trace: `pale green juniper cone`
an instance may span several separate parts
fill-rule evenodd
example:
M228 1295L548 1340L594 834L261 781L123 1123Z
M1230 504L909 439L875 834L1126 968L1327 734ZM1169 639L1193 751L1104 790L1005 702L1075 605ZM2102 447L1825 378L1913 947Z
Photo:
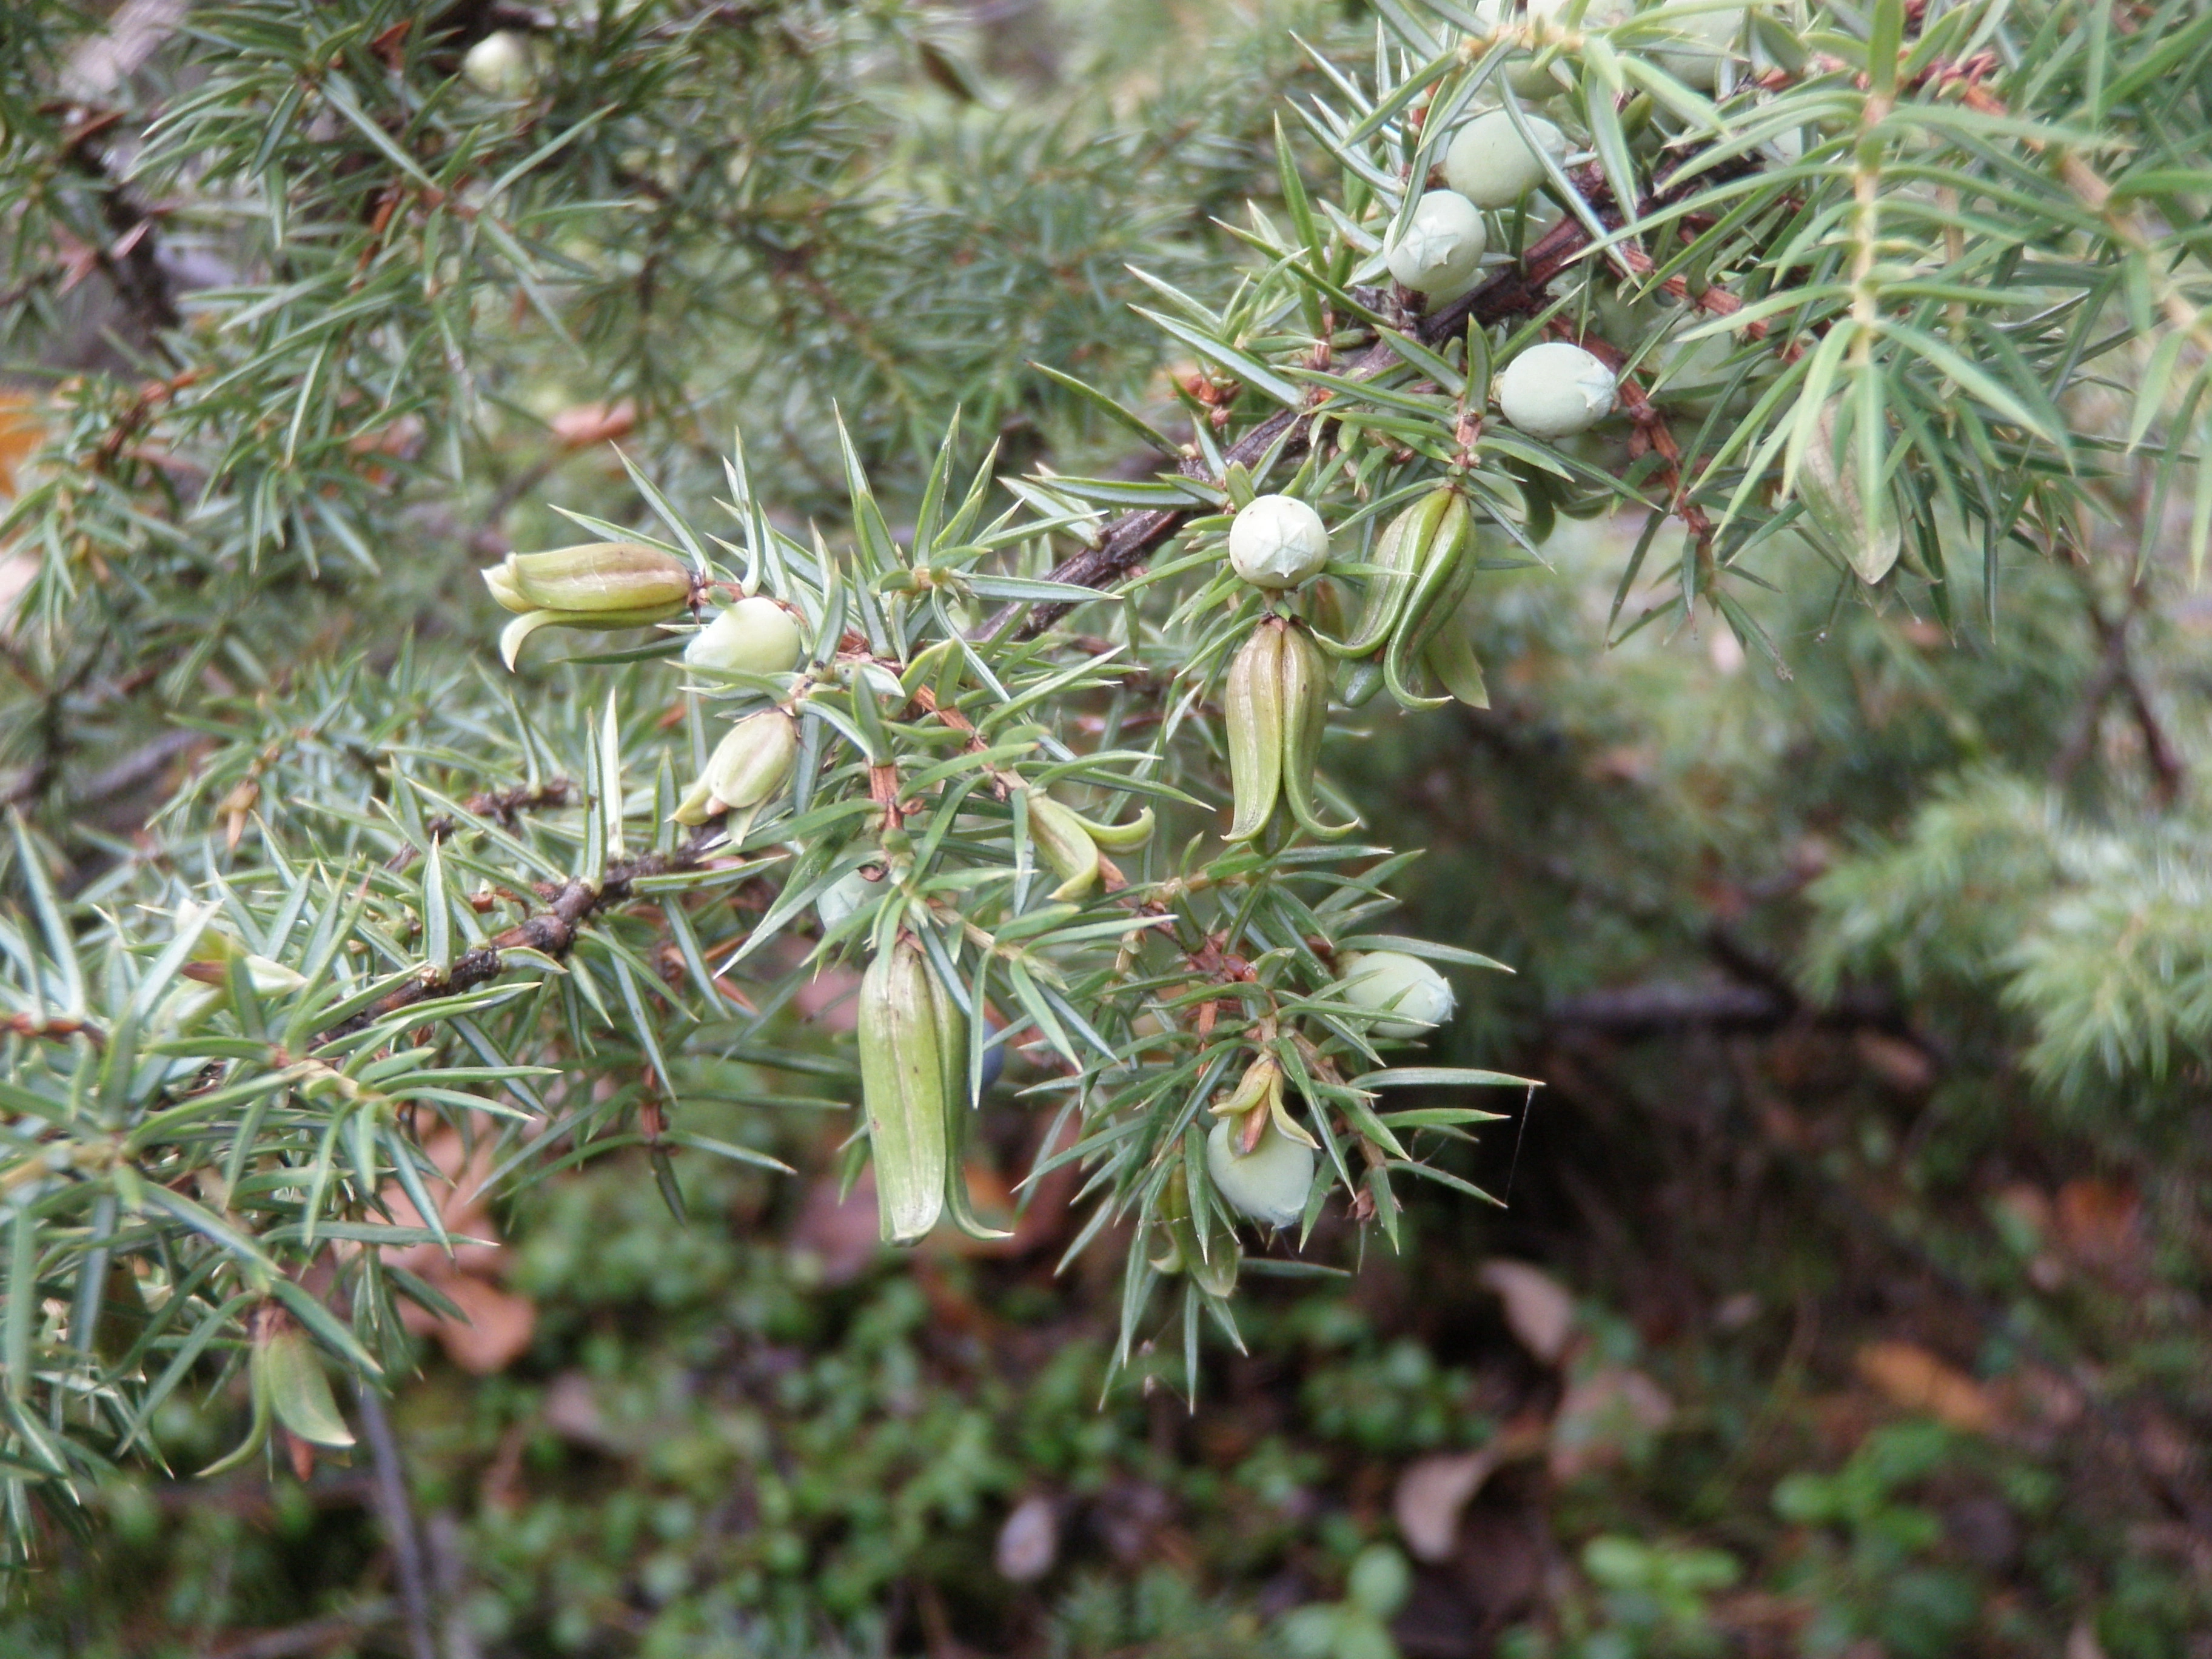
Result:
M911 1244L929 1233L942 1212L950 1177L945 1065L939 1011L930 969L919 947L903 935L889 951L878 954L863 975L859 994L858 1036L864 1107L872 1152L881 1237L888 1243Z
M1207 1167L1216 1191L1242 1214L1271 1227L1290 1226L1300 1219L1312 1182L1317 1157L1312 1148L1283 1133L1267 1113L1255 1113L1260 1131L1249 1151L1243 1150L1243 1132L1249 1123L1225 1116L1216 1122L1207 1139Z
M1264 618L1230 665L1224 692L1224 720L1231 774L1233 812L1229 840L1247 840L1261 833L1272 816L1282 786L1284 713L1280 672L1285 626L1278 618Z
M1329 538L1322 520L1311 506L1292 496L1273 495L1256 497L1237 513L1228 536L1229 561L1237 574L1248 583L1269 592L1295 587L1320 572L1328 557Z
M805 648L800 631L790 611L772 599L754 594L723 610L687 642L683 656L688 666L713 671L768 675L790 672L798 665Z
M780 794L790 779L799 744L797 720L780 708L763 709L736 722L717 744L699 779L690 787L672 816L677 823L696 826L725 811L750 814ZM730 836L733 842L742 838L743 830L733 825Z
M1282 794L1294 821L1309 833L1322 839L1337 839L1357 828L1357 819L1333 825L1321 818L1313 799L1322 742L1326 728L1331 677L1328 660L1306 629L1294 623L1285 629L1279 653L1283 720Z
M1375 1036L1395 1038L1422 1038L1450 1017L1455 1003L1451 984L1431 964L1404 952L1381 951L1347 955L1341 964L1337 992L1343 1000L1374 1018L1370 1029Z

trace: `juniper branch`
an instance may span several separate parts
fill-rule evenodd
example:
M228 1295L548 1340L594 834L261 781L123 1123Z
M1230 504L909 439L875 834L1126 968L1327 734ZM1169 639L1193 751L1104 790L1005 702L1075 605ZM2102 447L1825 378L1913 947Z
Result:
M1442 308L1417 320L1413 331L1425 345L1439 346L1461 334L1471 320L1486 326L1540 310L1551 283L1591 246L1594 238L1582 220L1571 215L1526 250L1519 260ZM1097 544L1069 556L1048 574L1052 581L1103 589L1130 573L1176 534L1197 508L1133 510L1108 525ZM1238 441L1224 455L1226 464L1252 465L1279 447L1285 458L1304 453L1315 422L1329 411L1325 399L1301 410L1280 410ZM1749 158L1738 158L1702 173L1695 184L1678 183L1683 163L1638 204L1638 218L1674 204L1696 186L1741 175L1757 167ZM1624 223L1601 169L1593 164L1571 180L1599 222L1613 230ZM1353 381L1372 379L1404 362L1389 342L1370 344L1346 373ZM1072 610L1068 602L1052 602L1031 609L1016 637L1034 637ZM984 637L998 636L1025 607L1018 600L1000 609L980 631ZM1177 468L1187 477L1206 477L1201 461L1186 456Z
M611 863L599 883L577 876L548 894L548 908L456 957L445 973L428 972L392 992L361 1012L319 1034L324 1042L342 1038L421 1002L461 993L498 978L507 970L507 951L526 948L559 961L573 949L583 924L599 911L627 901L637 879L696 870L722 835L720 817L705 823L680 846L668 852L657 851Z

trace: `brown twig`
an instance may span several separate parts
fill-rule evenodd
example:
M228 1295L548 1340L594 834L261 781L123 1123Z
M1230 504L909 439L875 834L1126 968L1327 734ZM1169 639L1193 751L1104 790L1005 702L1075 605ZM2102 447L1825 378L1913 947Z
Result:
M458 957L443 974L427 970L414 981L390 993L362 1012L319 1034L325 1042L353 1034L397 1012L429 1000L454 994L490 981L507 971L506 951L525 948L559 960L573 948L582 924L600 910L627 901L637 879L696 869L723 832L718 817L700 827L686 842L668 853L654 852L612 862L597 884L576 877L558 886L539 889L549 907Z
M1425 345L1437 346L1461 334L1470 319L1485 325L1541 309L1551 283L1591 246L1593 239L1579 218L1570 216L1525 251L1519 262L1414 325L1413 332ZM1053 581L1101 589L1124 577L1174 536L1197 507L1127 513L1104 527L1097 543L1062 561L1048 575ZM1224 464L1253 465L1279 445L1285 458L1304 453L1316 421L1330 413L1330 401L1325 395L1304 410L1279 411L1247 434L1224 455ZM1584 168L1571 182L1603 224L1617 226L1622 222L1600 168ZM1352 380L1370 380L1405 362L1388 341L1370 344L1345 371ZM1067 602L1052 602L1030 608L1018 636L1032 638L1073 609ZM1675 201L1686 187L1666 182L1638 207L1641 217ZM983 637L996 636L1026 608L1017 601L1001 609L979 631ZM1711 170L1716 183L1756 165L1747 158ZM1206 477L1201 460L1188 456L1178 465L1185 477Z

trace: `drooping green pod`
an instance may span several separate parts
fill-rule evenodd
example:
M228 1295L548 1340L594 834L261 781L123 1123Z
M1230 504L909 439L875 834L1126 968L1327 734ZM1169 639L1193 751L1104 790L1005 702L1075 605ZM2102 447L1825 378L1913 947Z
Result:
M343 1449L354 1445L355 1437L339 1413L326 1376L307 1334L287 1322L257 1342L249 1362L256 1373L255 1386L265 1388L276 1420L300 1439L319 1445Z
M969 1023L951 988L924 967L931 999L942 1078L942 1096L945 1125L945 1212L959 1231L979 1241L996 1241L1012 1237L1010 1232L984 1224L973 1209L966 1174L966 1148L971 1115L976 1107L969 1090Z
M1382 645L1395 626L1437 526L1457 493L1443 485L1401 511L1379 534L1368 562L1384 568L1381 573L1367 576L1361 610L1348 637L1340 641L1322 637L1322 647L1341 659L1364 657Z
M760 806L781 792L791 776L799 741L795 720L779 708L759 711L736 722L718 744L701 775L672 816L678 823L696 825L724 810L742 811Z
M859 994L858 1035L863 1099L874 1161L880 1233L886 1243L911 1244L927 1235L939 1219L947 1188L945 1074L930 971L918 947L904 938L877 956L863 975Z
M1341 678L1338 700L1347 708L1363 708L1383 685L1383 673L1379 662L1370 659L1352 662L1346 665Z
M1179 1159L1169 1176L1158 1203L1160 1248L1152 1259L1152 1265L1163 1273L1186 1272L1202 1291L1217 1297L1226 1297L1234 1291L1241 1264L1241 1251L1230 1219L1218 1205L1208 1206L1207 1224L1201 1232L1194 1215L1184 1170Z
M1228 672L1224 696L1224 724L1232 780L1233 817L1228 840L1247 840L1261 833L1272 816L1282 785L1284 719L1280 667L1285 628L1277 621L1265 618L1237 654Z
M1079 898L1097 884L1100 877L1099 854L1095 840L1079 815L1051 798L1042 789L1030 789L1027 794L1029 834L1047 864L1062 880L1050 896L1055 902Z
M1424 647L1444 619L1453 613L1474 574L1472 515L1463 500L1455 496L1450 507L1441 516L1424 552L1413 592L1383 656L1384 680L1400 705L1411 708L1438 707L1447 699L1427 697L1416 690Z
M1473 647L1464 615L1457 612L1429 640L1423 654L1424 663L1454 698L1467 707L1486 710L1490 706L1483 670Z
M1279 653L1284 728L1281 792L1295 821L1309 833L1323 839L1339 838L1357 828L1357 819L1333 826L1321 818L1314 803L1313 788L1327 718L1330 675L1328 659L1305 631L1295 626L1285 630Z
M524 596L516 581L510 555L508 559L480 572L483 580L497 603L510 612L523 613L539 608Z
M605 630L647 626L669 621L684 613L681 604L633 611L591 612L538 609L515 617L502 630L497 643L503 663L513 672L524 644L535 633L550 626Z
M636 544L601 542L535 554L509 554L506 562L514 589L530 607L568 612L623 612L683 605L691 595L693 573L679 559L664 550Z

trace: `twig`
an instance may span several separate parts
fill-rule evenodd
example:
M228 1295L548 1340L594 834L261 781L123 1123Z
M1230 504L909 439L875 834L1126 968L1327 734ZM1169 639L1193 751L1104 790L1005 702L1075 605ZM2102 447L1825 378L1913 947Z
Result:
M1578 218L1569 216L1525 252L1519 261L1440 310L1419 319L1413 331L1424 344L1437 346L1462 333L1470 319L1484 325L1541 309L1550 283L1592 244L1589 232ZM1060 562L1048 580L1101 589L1127 574L1176 533L1197 507L1129 512L1106 526L1097 544ZM1332 411L1325 398L1302 410L1282 410L1253 429L1226 453L1224 463L1254 465L1279 444L1285 458L1304 453L1316 422ZM1572 182L1602 223L1616 227L1621 221L1601 169L1584 168ZM1371 344L1346 370L1346 379L1370 380L1405 362L1388 341ZM1042 632L1073 607L1067 602L1053 602L1031 608L1018 633L1026 639ZM1672 204L1686 186L1663 183L1639 206L1638 217ZM978 632L983 637L997 636L1025 609L1018 601L1001 609ZM1711 170L1711 182L1719 182L1756 166L1746 157ZM1178 466L1186 476L1205 477L1202 462L1188 457Z
M363 1379L357 1390L361 1413L374 1463L376 1504L392 1556L402 1612L410 1639L411 1659L437 1659L429 1623L429 1607L421 1542L414 1524L398 1445L388 1416L374 1385Z
M326 1042L348 1036L417 1003L459 993L495 979L507 970L506 951L525 948L559 960L572 949L582 923L599 910L627 900L636 879L696 869L723 834L719 817L702 827L684 844L668 853L655 852L611 863L599 884L577 877L556 888L540 890L550 907L456 958L446 973L428 972L382 998L368 1009L319 1034Z

